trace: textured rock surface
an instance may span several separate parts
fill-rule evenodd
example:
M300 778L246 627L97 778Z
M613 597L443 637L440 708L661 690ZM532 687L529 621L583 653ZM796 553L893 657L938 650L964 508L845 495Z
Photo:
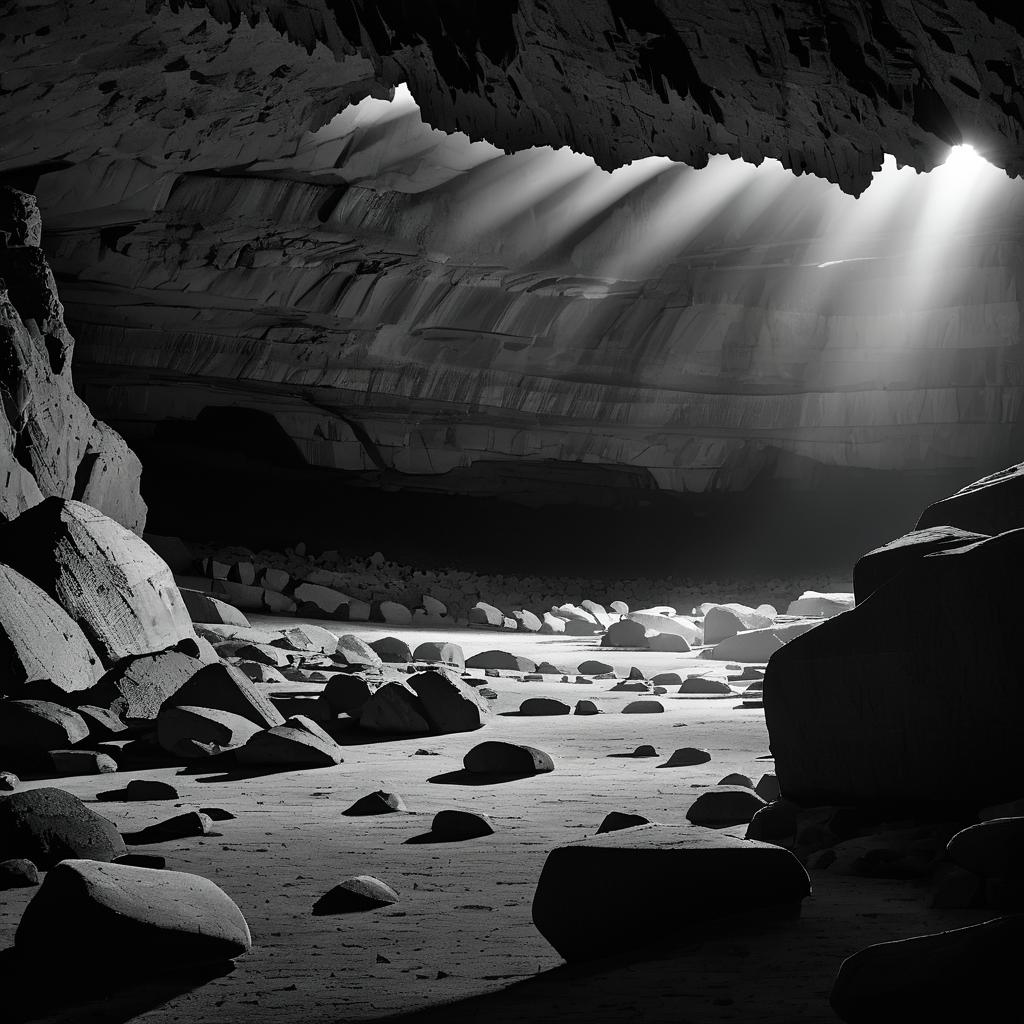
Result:
M0 511L0 519L11 519L48 496L77 498L92 504L131 530L142 533L147 509L138 492L141 466L122 438L105 424L97 421L75 392L70 375L74 341L65 324L63 310L49 265L39 246L41 223L34 197L0 185L0 237L8 243L0 248Z

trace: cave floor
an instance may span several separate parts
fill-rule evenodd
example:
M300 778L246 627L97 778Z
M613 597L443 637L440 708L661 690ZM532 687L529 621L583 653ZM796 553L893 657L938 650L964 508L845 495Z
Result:
M610 679L587 685L550 681L523 683L507 677L487 681L499 694L494 719L483 732L383 742L350 735L342 766L249 775L161 767L99 776L25 782L26 787L56 784L88 801L135 778L159 778L178 786L180 802L100 803L95 807L127 832L188 809L218 805L237 817L217 824L219 834L138 848L165 856L169 868L196 872L214 880L236 900L250 924L255 948L228 973L204 982L138 985L90 1002L73 1001L34 1018L57 1021L306 1022L360 1021L401 1016L433 1021L522 1021L823 1022L836 1020L826 1000L841 959L867 944L972 923L984 912L928 909L929 890L910 882L843 877L817 870L800 919L708 935L699 944L610 955L604 962L567 967L531 924L531 900L544 859L553 846L592 835L609 810L635 811L655 821L679 822L702 789L737 770L756 778L772 768L763 713L732 699L665 697L666 714L617 715L637 693L609 693ZM427 638L458 641L467 652L500 647L573 666L587 656L653 671L711 667L690 655L602 651L593 639L330 623L339 632L404 636L411 645ZM528 742L553 755L555 772L509 782L468 785L456 774L465 751L483 738ZM393 908L341 916L312 916L312 903L339 880L358 873L378 876L401 893ZM409 843L428 831L433 813L448 806L486 812L495 823L495 835L460 843ZM505 714L533 695L595 699L609 714L591 717L521 717ZM378 788L401 793L411 813L349 818L340 813L359 797ZM34 890L14 890L0 895L0 948L10 946L19 917ZM657 767L680 746L705 746L714 756L705 766L668 769ZM607 885L637 884L638 899L658 899L656 880L609 877ZM650 742L662 757L643 759L617 756ZM255 617L254 624L282 626L297 620Z

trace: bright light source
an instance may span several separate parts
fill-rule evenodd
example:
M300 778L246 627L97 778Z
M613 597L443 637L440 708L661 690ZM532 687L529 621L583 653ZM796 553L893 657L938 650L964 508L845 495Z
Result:
M985 172L991 166L970 144L960 144L952 147L946 160L939 171L944 179L950 183L967 185L979 175Z

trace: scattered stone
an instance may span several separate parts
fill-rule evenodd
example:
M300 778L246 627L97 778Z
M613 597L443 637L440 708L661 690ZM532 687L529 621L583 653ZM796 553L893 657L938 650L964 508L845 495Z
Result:
M342 750L335 741L314 722L307 717L298 715L291 717L282 725L254 733L245 744L236 751L235 756L239 764L266 765L289 765L315 767L328 767L343 763Z
M173 785L159 780L141 779L133 779L128 782L122 790L99 795L97 799L131 801L172 800L179 800L179 793Z
M57 602L41 588L9 566L0 564L0 696L18 697L27 684L44 680L66 694L81 691L92 685L102 672L99 658L79 626Z
M701 793L688 810L686 817L692 824L713 828L720 828L749 823L757 811L766 806L766 802L746 786L720 786Z
M133 844L166 842L210 834L213 822L204 813L197 811L189 811L146 827L127 836L129 842Z
M0 801L0 858L28 858L45 871L66 858L89 858L99 860L111 860L127 852L122 837L112 823L92 810L76 797L60 789L46 787L14 793Z
M648 642L645 627L640 623L626 619L612 623L606 630L601 643L603 647L648 649Z
M82 628L92 646L107 664L129 656L165 649L194 634L191 621L169 568L141 538L83 502L51 497L28 509L0 530L0 558L47 592Z
M491 820L485 814L460 810L449 809L438 812L433 819L431 831L433 837L445 841L461 841L493 834L494 830Z
M193 624L223 624L243 626L249 626L249 621L242 611L230 604L215 597L211 594L188 588L181 588L179 592Z
M0 861L0 891L33 886L40 884L40 875L37 867L31 860L24 858L12 858Z
M270 666L279 670L284 669L291 665L293 660L286 651L279 647L272 645L245 644L237 648L234 652L234 657L246 661Z
M115 759L108 754L85 750L50 750L48 753L55 773L64 776L81 776L112 773L119 769Z
M468 611L469 626L499 628L503 628L505 616L501 610L485 602L480 601Z
M467 752L463 760L466 771L475 774L516 775L536 774L553 771L554 765L550 756L537 748L531 746L501 741L486 741L477 745Z
M346 879L317 900L312 911L317 916L345 913L367 911L395 904L399 901L399 896L390 886L375 877L363 875Z
M539 632L543 624L541 619L532 612L526 609L513 610L513 617L516 621L519 630L530 632Z
M709 762L712 758L710 752L701 748L686 747L676 749L663 767L678 767L693 766Z
M378 656L382 662L391 663L408 663L414 660L413 652L405 641L395 637L388 636L369 643L371 648Z
M253 735L260 730L260 726L247 718L222 710L184 705L180 706L171 705L162 709L157 719L157 738L160 747L167 752L186 759L207 757L240 747Z
M614 811L607 814L597 830L597 834L601 834L649 824L650 820L642 815Z
M536 673L543 675L561 675L565 674L565 670L556 666L550 662L544 661L536 665Z
M533 920L540 933L569 962L607 956L610 949L703 937L706 923L735 914L791 915L811 889L806 871L788 850L686 826L647 824L609 832L552 850L544 864L533 902ZM609 885L608 879L636 879L636 884Z
M638 714L661 713L665 711L664 705L659 700L640 700L631 702L622 708L622 714Z
M691 650L691 646L683 636L675 633L654 633L648 637L648 648L654 651L684 653Z
M354 718L360 718L363 709L372 695L382 684L378 682L371 683L359 675L336 674L326 684L317 701L326 712L324 720L330 720L342 714L346 714Z
M503 651L491 650L474 655L467 659L465 664L468 669L487 669L520 672L534 672L538 666L530 659Z
M623 681L610 688L610 691L641 692L651 693L653 689L652 685L642 680L634 680L632 681Z
M678 693L683 694L702 694L725 695L732 694L732 688L723 680L714 678L698 676L690 676L679 685Z
M576 715L595 715L605 713L592 700L586 699L577 700L573 713Z
M631 756L638 758L657 757L658 755L656 748L652 745L648 744L642 744L635 748Z
M600 675L605 673L609 673L614 671L613 667L606 663L595 660L587 660L579 664L577 671L581 674L586 675Z
M56 949L74 952L76 962L111 972L135 966L152 969L154 964L181 964L222 961L245 954L251 947L251 938L245 919L236 904L211 881L196 875L87 860L70 860L53 868L23 913L15 938L15 949L24 956L49 961Z
M567 703L553 698L541 697L532 697L523 701L519 708L519 714L526 716L545 716L566 715L570 714L572 709Z
M32 752L69 747L88 738L89 729L84 720L74 711L49 701L16 699L0 701L0 749L7 751Z
M383 791L376 791L360 798L342 813L346 816L367 816L398 812L407 812L408 809L402 797L394 793Z

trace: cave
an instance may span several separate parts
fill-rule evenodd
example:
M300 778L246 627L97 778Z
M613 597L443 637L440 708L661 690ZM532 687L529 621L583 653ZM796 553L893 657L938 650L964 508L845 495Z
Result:
M0 883L0 963L13 1020L337 1020L848 1021L991 1019L1008 997L1024 892L1017 581L1024 567L1024 17L988 0L543 0L40 0L0 12Z

